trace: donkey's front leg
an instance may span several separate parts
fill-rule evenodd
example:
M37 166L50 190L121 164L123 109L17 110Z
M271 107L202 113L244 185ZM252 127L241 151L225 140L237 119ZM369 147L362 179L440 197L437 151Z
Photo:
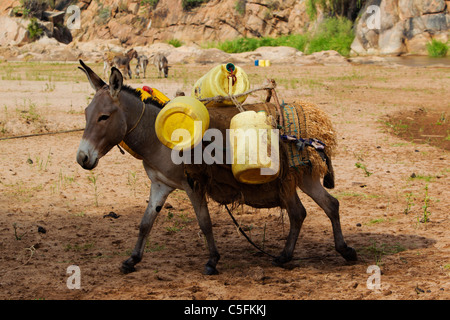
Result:
M141 261L144 251L146 239L158 214L161 210L168 196L174 189L158 181L152 181L149 202L141 221L138 239L134 249L130 258L124 261L120 269L122 273L126 274L135 271L135 265Z

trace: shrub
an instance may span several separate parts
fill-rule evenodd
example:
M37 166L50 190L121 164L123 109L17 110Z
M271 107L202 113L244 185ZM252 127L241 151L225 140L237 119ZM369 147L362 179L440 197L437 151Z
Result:
M433 39L430 43L427 44L428 55L431 57L444 57L447 55L448 51L449 48L447 44L437 40Z
M168 41L168 45L169 44L175 47L176 48L177 48L183 45L183 42L177 39L172 39Z
M354 33L352 29L352 22L345 18L330 18L323 21L321 25L319 26L317 31L311 39L308 46L307 53L309 54L325 50L334 50L345 56L348 56L350 52L350 48L354 38Z
M28 32L30 37L30 39L34 40L37 39L42 35L43 31L43 30L35 17L30 20L30 22L27 27Z

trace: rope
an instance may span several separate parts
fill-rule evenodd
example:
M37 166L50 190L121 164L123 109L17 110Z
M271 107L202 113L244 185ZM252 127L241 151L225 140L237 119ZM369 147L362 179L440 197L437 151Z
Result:
M244 112L245 111L244 109L237 99L231 94L232 92L232 87L235 81L236 76L232 75L228 77L229 81L229 94L228 92L229 97L231 100L235 105L240 112Z
M265 251L255 244L247 235L239 225L232 214L227 205L225 205L225 209L226 208L228 213L232 219L234 223L241 233L247 240L250 244L251 244L257 249L264 254L265 254L275 259L277 258L277 257L270 254Z
M241 94L235 95L229 95L228 97L222 96L214 96L216 97L198 99L199 101L207 103L212 101L217 102L223 102L221 101L227 100L231 98L237 98L248 95L249 94L257 91L264 90L270 90L274 89L276 85L274 81L272 82L269 80L268 84L263 84L263 86L253 89L247 91Z
M80 128L82 129L78 129L66 130L54 132L40 133L23 135L17 136L13 136L0 138L0 141L3 140L15 139L32 137L39 136L49 135L53 135L67 133L82 131L86 128Z
M146 106L144 102L142 102L143 105L141 114L139 118L135 124L126 134L127 136L130 133L137 127L141 120L144 114Z

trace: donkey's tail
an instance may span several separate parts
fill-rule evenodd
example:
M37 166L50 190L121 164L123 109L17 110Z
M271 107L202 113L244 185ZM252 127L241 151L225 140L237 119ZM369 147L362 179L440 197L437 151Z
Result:
M327 165L328 170L323 179L323 186L329 189L333 189L335 186L335 181L334 170L332 164L331 158L329 158L325 153L325 158Z

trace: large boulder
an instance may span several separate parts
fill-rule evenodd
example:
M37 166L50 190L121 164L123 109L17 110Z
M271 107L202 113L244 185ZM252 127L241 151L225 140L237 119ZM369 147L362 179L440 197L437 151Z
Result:
M448 40L450 32L450 1L438 0L368 0L361 13L361 17L356 24L356 35L351 47L353 55L378 55L427 54L427 44L433 39L446 42ZM374 6L379 9L380 24L379 28L374 28L372 23L374 20L374 13L369 10L369 6Z
M21 18L15 18L7 16L0 16L0 46L21 46L27 43L31 42L27 28L29 21Z

